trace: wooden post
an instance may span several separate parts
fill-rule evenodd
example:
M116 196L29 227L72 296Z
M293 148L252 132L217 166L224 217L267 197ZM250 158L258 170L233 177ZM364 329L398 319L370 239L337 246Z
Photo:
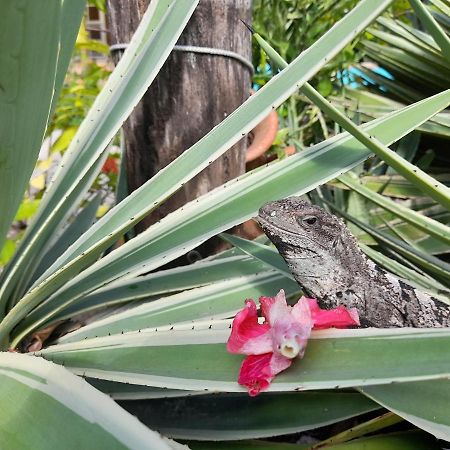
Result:
M207 133L244 102L250 93L251 71L241 62L229 57L174 50L142 100L124 126L127 156L128 184L130 192L135 190ZM197 8L177 44L187 46L193 46L229 50L251 60L251 35L239 19L251 23L251 0L201 0ZM140 223L137 228L139 232L189 201L204 194L213 188L243 173L245 169L246 138L242 140L187 184L159 208ZM108 25L111 44L128 43L148 4L148 0L108 0ZM116 53L116 60L121 55Z

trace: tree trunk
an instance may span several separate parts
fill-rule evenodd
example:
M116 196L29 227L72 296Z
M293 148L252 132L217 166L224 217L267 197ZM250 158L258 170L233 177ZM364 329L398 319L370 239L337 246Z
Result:
M124 126L127 157L128 185L129 192L135 190L202 137L246 100L249 94L251 77L250 69L237 60L229 57L181 51L173 51L157 77ZM177 44L231 50L251 60L251 36L240 20L251 22L251 0L201 0L197 8ZM243 173L245 169L246 138L242 140L187 184L139 224L136 231L141 231L187 202L204 194L213 188ZM148 0L108 0L108 18L111 44L128 43L148 5ZM116 63L121 54L115 53Z

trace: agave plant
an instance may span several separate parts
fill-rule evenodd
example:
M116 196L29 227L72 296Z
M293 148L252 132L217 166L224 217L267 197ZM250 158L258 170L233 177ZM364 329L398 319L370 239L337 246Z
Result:
M220 443L202 444L196 441L252 439L308 430L385 407L398 415L380 416L335 438L340 443L405 419L440 438L450 439L450 422L447 411L450 394L449 330L356 330L315 332L305 359L277 378L266 395L251 400L236 380L240 358L225 351L232 316L241 308L244 298L275 294L282 287L290 297L298 296L300 289L270 246L235 241L236 248L190 266L164 270L157 269L216 234L255 215L263 202L294 194L304 194L361 164L375 152L441 204L449 201L448 192L424 174L418 178L406 162L387 147L430 119L450 104L450 90L439 93L357 126L325 100L306 82L389 6L391 0L362 0L343 19L288 65L280 61L283 70L218 126L130 196L93 224L96 203L88 203L74 215L107 156L108 144L155 77L194 10L198 0L153 0L123 57L75 135L14 257L0 276L0 399L4 420L0 421L0 439L10 448L105 448L168 449L182 446L149 429L154 428L168 437L189 441L190 448L222 448ZM49 3L44 11L37 2L2 2L3 57L10 65L2 74L1 120L3 137L1 176L2 240L16 210L32 169L66 70L85 4L82 0L62 0ZM104 252L140 220L237 141L299 88L347 130L298 154L241 176L188 204L113 251ZM113 314L91 318L90 323L36 352L23 354L33 333L85 312L92 313L114 305L122 307ZM373 444L386 448L428 441L426 432L376 436ZM145 398L147 428L107 396L128 404ZM255 443L247 442L225 448L251 448ZM262 448L278 448L278 443L257 443Z

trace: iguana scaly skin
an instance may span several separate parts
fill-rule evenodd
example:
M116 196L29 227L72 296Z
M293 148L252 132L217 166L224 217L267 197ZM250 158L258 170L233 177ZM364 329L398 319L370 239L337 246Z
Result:
M296 196L268 203L261 208L257 220L285 260L298 283L302 286L307 294L318 299L324 307L333 308L340 304L358 309L362 326L389 327L450 327L450 308L444 304L387 273L366 257L359 248L356 240L346 227L343 221L317 206L309 204Z

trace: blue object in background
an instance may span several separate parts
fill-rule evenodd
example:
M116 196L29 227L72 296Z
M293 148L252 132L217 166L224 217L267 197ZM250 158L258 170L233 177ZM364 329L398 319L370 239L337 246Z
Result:
M356 89L362 85L368 86L369 85L378 86L379 90L385 91L389 90L384 86L380 85L373 79L364 72L359 69L355 67L350 67L350 68L337 73L337 78L345 85L347 85L352 88ZM379 66L376 66L372 69L368 69L376 74L386 78L390 80L394 80L393 75L383 68ZM362 83L360 83L356 80L355 76L362 79Z
M266 64L264 70L260 70L262 69L258 66L256 69L256 71L255 75L270 75L273 73L272 70L271 66L267 63ZM261 88L261 85L257 84L258 83L253 83L252 88L253 91L256 91Z
M387 91L388 88L379 84L367 74L356 67L350 67L350 68L337 72L337 79L341 81L343 85L356 89L362 85L367 86L371 85L376 86L383 91ZM394 76L381 66L375 66L371 69L367 69L389 80L394 80ZM256 68L256 75L270 75L273 73L270 65L267 63L262 71L260 67ZM252 88L255 92L262 87L257 83L253 83ZM363 81L361 82L357 81L357 78Z

